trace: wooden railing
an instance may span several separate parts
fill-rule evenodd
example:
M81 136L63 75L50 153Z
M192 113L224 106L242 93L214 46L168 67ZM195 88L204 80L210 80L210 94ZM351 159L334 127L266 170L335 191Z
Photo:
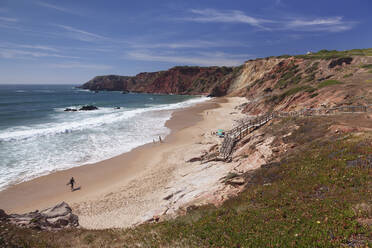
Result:
M226 160L230 155L236 142L238 141L256 129L267 123L269 121L274 118L293 117L298 117L318 115L330 115L340 113L356 113L367 112L371 111L371 106L340 106L342 107L328 108L313 108L303 109L299 111L283 112L273 112L268 114L262 115L252 119L248 119L241 122L241 124L231 130L226 132L219 153L219 159Z

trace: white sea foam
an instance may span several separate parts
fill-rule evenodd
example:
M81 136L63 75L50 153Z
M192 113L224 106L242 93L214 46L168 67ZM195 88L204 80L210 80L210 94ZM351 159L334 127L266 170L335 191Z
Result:
M170 117L173 110L190 106L205 101L205 96L174 104L155 105L147 108L131 109L124 108L116 109L107 107L94 111L65 112L61 109L55 109L55 113L51 118L51 122L42 125L22 126L15 127L0 131L0 145L4 148L0 150L0 157L4 158L1 162L4 166L0 166L0 189L12 184L28 180L55 171L69 168L89 163L93 163L119 155L143 144L151 142L155 137L168 135L169 131L164 125ZM75 108L80 106L69 106Z

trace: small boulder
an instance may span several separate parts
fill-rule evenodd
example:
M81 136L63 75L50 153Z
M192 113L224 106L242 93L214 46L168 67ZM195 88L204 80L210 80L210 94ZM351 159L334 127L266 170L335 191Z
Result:
M72 211L68 204L64 202L62 202L50 208L45 209L39 212L38 210L24 214L15 214L7 215L4 211L0 210L0 220L6 220L15 225L28 228L33 228L41 230L57 230L63 228L71 227L75 227L79 226L78 216L72 213Z
M63 111L69 112L73 112L77 111L77 109L67 108Z

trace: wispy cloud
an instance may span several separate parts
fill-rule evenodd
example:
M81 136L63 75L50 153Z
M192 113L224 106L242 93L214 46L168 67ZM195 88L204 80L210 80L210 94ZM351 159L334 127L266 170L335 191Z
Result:
M36 1L35 4L36 4L43 7L55 10L62 12L63 12L76 15L80 15L81 14L73 10L59 6L45 2L41 1Z
M201 48L222 47L233 47L240 46L238 47L247 46L246 44L243 44L239 42L233 41L215 41L195 40L191 40L189 41L174 42L164 43L159 43L155 42L151 43L134 43L130 44L131 47L136 48L166 48L170 49L189 48Z
M345 21L343 17L331 17L300 19L301 18L283 19L266 19L258 18L248 15L241 11L237 10L227 10L223 11L214 9L192 9L188 11L192 15L182 18L176 18L176 20L205 23L209 22L214 23L236 23L247 24L262 30L271 31L289 30L296 31L306 31L304 32L312 31L339 32L348 30L354 27L358 23L351 21Z
M181 19L183 20L197 22L201 22L208 23L206 22L229 23L243 23L247 24L264 29L268 29L265 27L262 24L273 21L269 20L257 18L247 15L243 12L238 10L232 10L222 11L214 9L191 9L190 12L194 15L187 17Z
M9 17L4 17L0 16L0 21L7 22L12 22L10 23L18 22L18 19Z
M67 36L68 34L71 38L76 39L81 41L85 41L89 42L102 40L106 40L109 38L100 35L83 30L79 29L69 26L65 25L61 25L57 24L56 26L67 31Z
M62 63L50 64L49 67L64 69L75 69L73 68L86 69L103 70L107 70L112 69L112 66L99 64L88 64L77 62L69 62L67 63Z
M39 45L15 45L22 48L33 49L40 50L51 51L58 52L59 50L55 48L49 46Z
M209 66L235 66L240 64L248 58L246 57L243 59L238 59L235 55L231 55L223 53L215 54L212 53L208 54L201 54L193 56L164 54L155 54L150 52L142 51L133 51L126 54L132 59L143 61L148 61L165 62L183 64L189 64Z
M70 58L77 59L80 57L72 56L68 56L52 53L41 52L35 51L31 51L15 49L1 48L0 49L0 56L1 58L12 59L16 59L23 58L21 59L35 58L46 57L65 58Z
M320 18L304 20L302 19L296 19L286 23L286 28L288 29L306 31L323 31L336 32L348 30L352 28L356 23L354 22L347 22L343 20L343 17L331 17L327 18Z

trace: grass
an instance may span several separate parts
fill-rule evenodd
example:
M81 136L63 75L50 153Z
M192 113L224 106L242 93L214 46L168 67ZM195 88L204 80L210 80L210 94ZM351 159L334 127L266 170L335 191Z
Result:
M319 62L317 62L319 61L315 62L309 67L304 71L309 74L313 73L318 70Z
M353 73L348 73L350 74L346 74L342 77L344 78L348 78L353 76Z
M324 59L328 60L332 59L345 57L352 56L372 56L372 48L367 48L369 49L357 49L342 51L332 50L328 50L324 49L314 53L306 55L297 55L293 57L308 59Z
M279 162L266 164L259 169L244 175L248 183L246 190L237 197L229 200L220 207L208 206L190 208L185 216L155 224L145 224L132 229L83 230L67 230L56 232L39 232L31 230L16 229L9 225L7 231L1 230L2 243L11 238L15 247L339 247L351 245L371 246L372 230L370 226L360 224L359 220L372 218L371 213L368 209L371 205L372 194L371 189L372 176L371 169L348 161L363 161L372 151L371 135L355 136L333 136L325 140L323 131L329 128L320 116L318 120L285 118L272 129L275 130L295 124L300 127L286 138L286 142L304 144L302 148L287 156Z
M282 101L287 97L291 96L299 92L305 91L311 93L317 90L312 87L307 85L303 85L305 86L300 86L292 88L279 95L274 95L270 97L267 101L267 102L271 102L276 104Z
M372 70L369 70L368 73L372 73Z
M328 60L332 59L345 57L352 56L372 56L372 48L368 48L366 49L355 49L343 51L332 50L328 50L324 49L310 54L302 55L289 55L287 54L279 56L276 56L276 58L288 58L293 57L307 59L324 59Z
M329 86L342 84L342 82L335 80L327 80L320 82L318 85L318 87L319 89Z
M275 86L275 88L279 88L281 89L285 88L289 85L297 84L301 81L302 77L302 75L297 72L299 72L298 65L295 65L291 64L287 70L282 74L281 78L280 78Z
M368 69L372 69L372 64L364 64L360 66L361 68Z

